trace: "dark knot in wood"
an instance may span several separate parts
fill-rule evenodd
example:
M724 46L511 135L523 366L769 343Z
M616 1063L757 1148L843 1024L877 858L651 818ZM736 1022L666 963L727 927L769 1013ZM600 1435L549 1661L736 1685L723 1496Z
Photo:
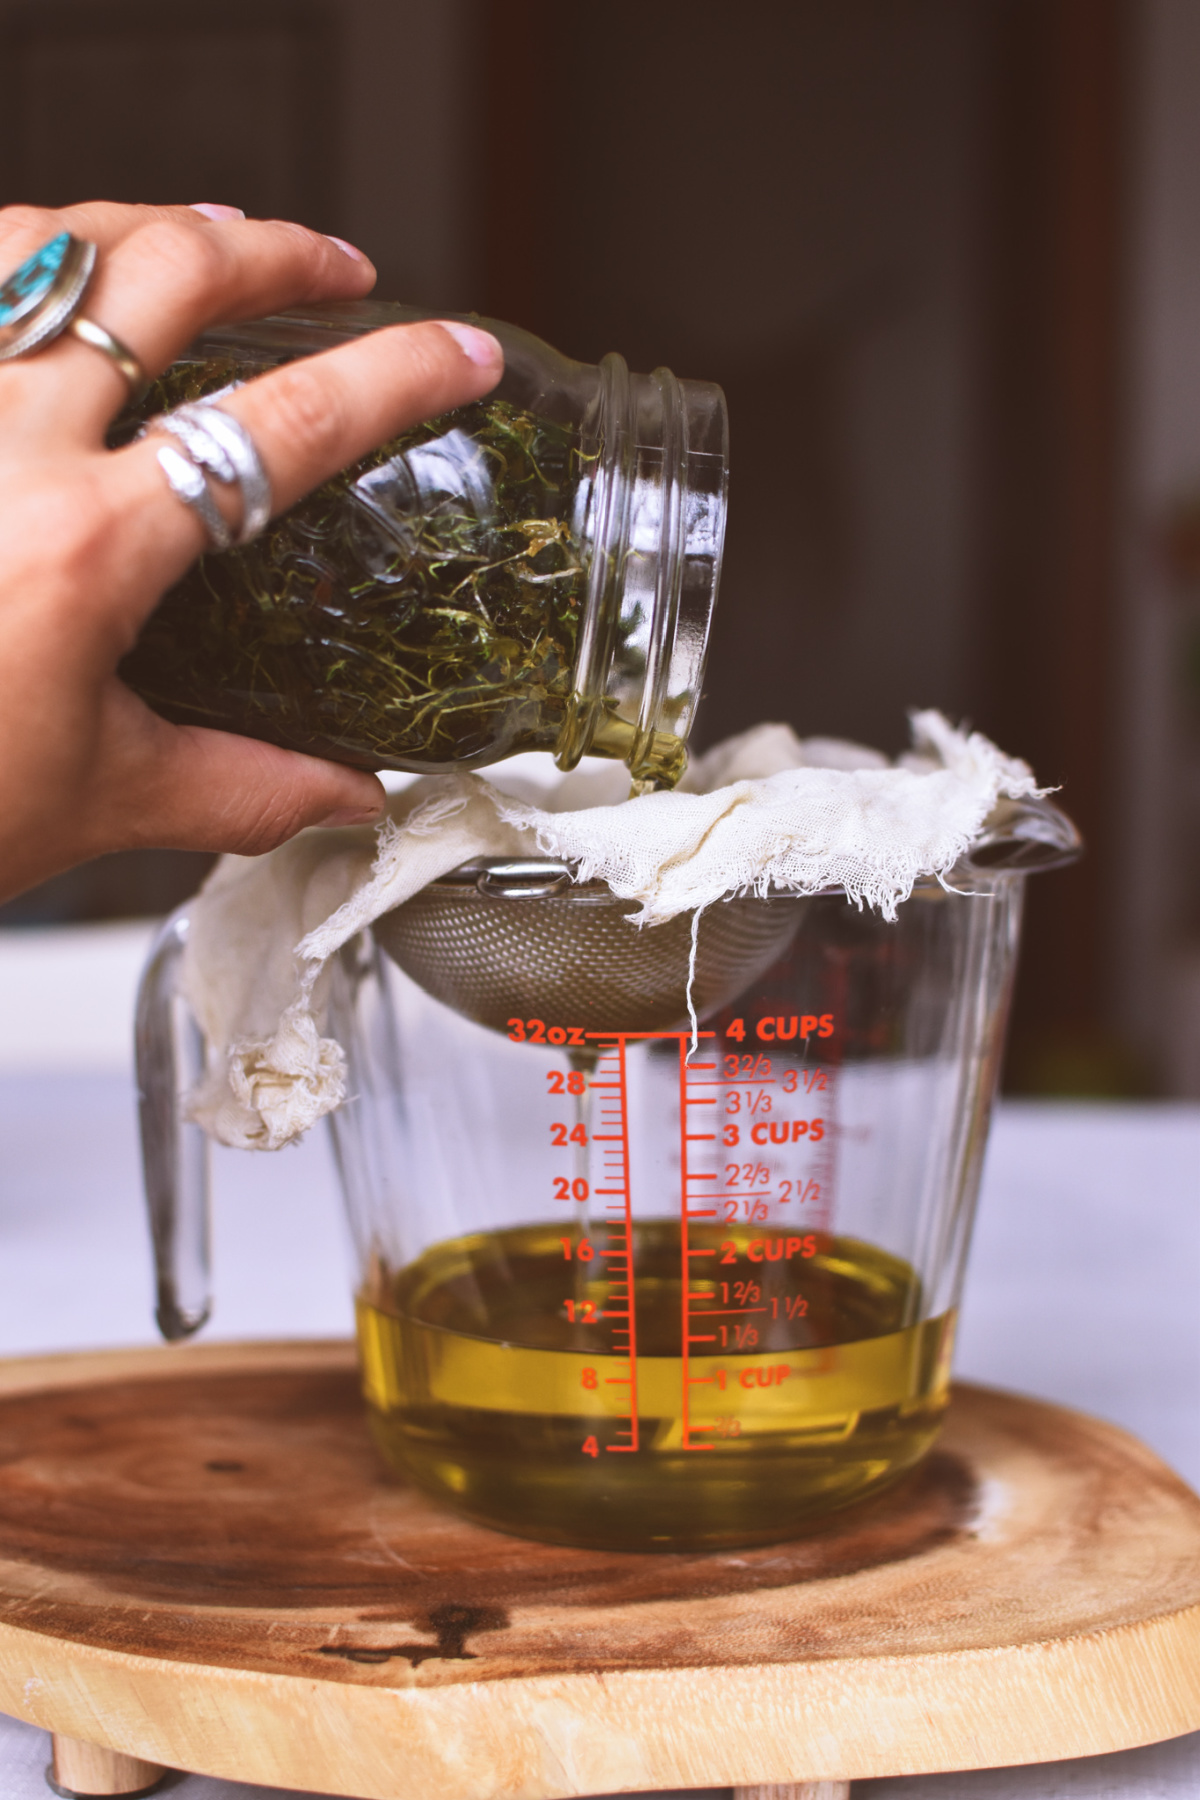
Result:
M392 1645L359 1645L336 1643L322 1646L319 1653L359 1663L382 1664L394 1657L405 1657L415 1669L428 1660L473 1660L477 1654L465 1648L468 1635L476 1632L503 1629L509 1623L507 1615L502 1609L451 1604L443 1604L413 1622L417 1629L433 1632L435 1643L407 1643Z

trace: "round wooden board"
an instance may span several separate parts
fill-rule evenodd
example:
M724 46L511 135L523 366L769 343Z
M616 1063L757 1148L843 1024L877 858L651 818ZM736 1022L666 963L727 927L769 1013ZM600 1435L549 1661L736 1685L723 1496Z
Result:
M0 1363L0 1710L155 1763L254 1782L388 1800L498 1800L920 1772L1045 1760L1128 1747L1200 1727L1200 1500L1142 1446L1108 1425L1032 1400L960 1386L935 1455L899 1489L793 1542L734 1554L637 1556L548 1547L474 1527L435 1507L381 1469L363 1426L350 1345L198 1346Z

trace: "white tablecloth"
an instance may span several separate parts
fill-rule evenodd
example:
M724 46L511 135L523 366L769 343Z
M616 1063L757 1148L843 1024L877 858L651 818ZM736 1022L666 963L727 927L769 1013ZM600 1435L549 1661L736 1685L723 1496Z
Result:
M990 1149L956 1364L961 1375L1042 1395L1109 1417L1137 1433L1198 1487L1200 1475L1200 1106L1101 1106L1009 1103L1000 1109ZM73 1072L49 1062L39 1073L0 1073L0 1354L152 1341L150 1268L141 1215L131 1084L127 1072ZM319 1133L307 1145L269 1158L219 1153L215 1170L216 1313L210 1336L340 1335L351 1330L349 1269L326 1142ZM856 1784L854 1800L1200 1800L1199 1734L1164 1745L1071 1763ZM24 1724L0 1720L0 1794L7 1800L44 1800L45 1737ZM259 1800L271 1790L189 1776L169 1788L172 1800Z

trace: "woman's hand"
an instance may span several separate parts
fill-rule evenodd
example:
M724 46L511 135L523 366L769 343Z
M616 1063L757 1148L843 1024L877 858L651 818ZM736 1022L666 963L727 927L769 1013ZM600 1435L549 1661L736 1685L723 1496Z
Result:
M372 775L229 734L166 723L119 681L115 670L162 594L206 545L203 526L170 490L155 455L162 439L107 451L104 433L128 397L124 378L104 355L67 334L31 357L0 365L0 899L106 850L153 846L256 853L271 849L307 825L368 821L382 810L383 789ZM244 220L232 208L136 207L97 203L55 211L13 207L0 211L0 280L63 228L99 245L99 262L81 310L127 344L149 374L159 373L204 328L302 303L362 297L375 282L371 264L350 248L294 224ZM390 328L264 375L221 403L248 428L269 474L276 511L406 426L479 397L499 380L503 354L491 335L459 325L426 323Z

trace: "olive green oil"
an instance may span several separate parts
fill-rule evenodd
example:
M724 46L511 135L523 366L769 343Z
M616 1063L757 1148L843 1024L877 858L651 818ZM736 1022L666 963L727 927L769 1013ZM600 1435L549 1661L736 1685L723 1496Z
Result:
M863 1241L822 1235L691 1226L689 1257L707 1259L684 1293L679 1226L650 1220L633 1227L634 1323L614 1347L613 1319L627 1317L627 1284L595 1272L601 1259L580 1260L580 1234L567 1226L526 1226L463 1237L437 1245L395 1277L378 1266L358 1304L358 1338L365 1393L375 1435L385 1456L424 1489L485 1524L562 1544L677 1551L784 1539L829 1510L850 1504L901 1475L929 1449L946 1406L954 1314L919 1321L919 1286L910 1265Z

